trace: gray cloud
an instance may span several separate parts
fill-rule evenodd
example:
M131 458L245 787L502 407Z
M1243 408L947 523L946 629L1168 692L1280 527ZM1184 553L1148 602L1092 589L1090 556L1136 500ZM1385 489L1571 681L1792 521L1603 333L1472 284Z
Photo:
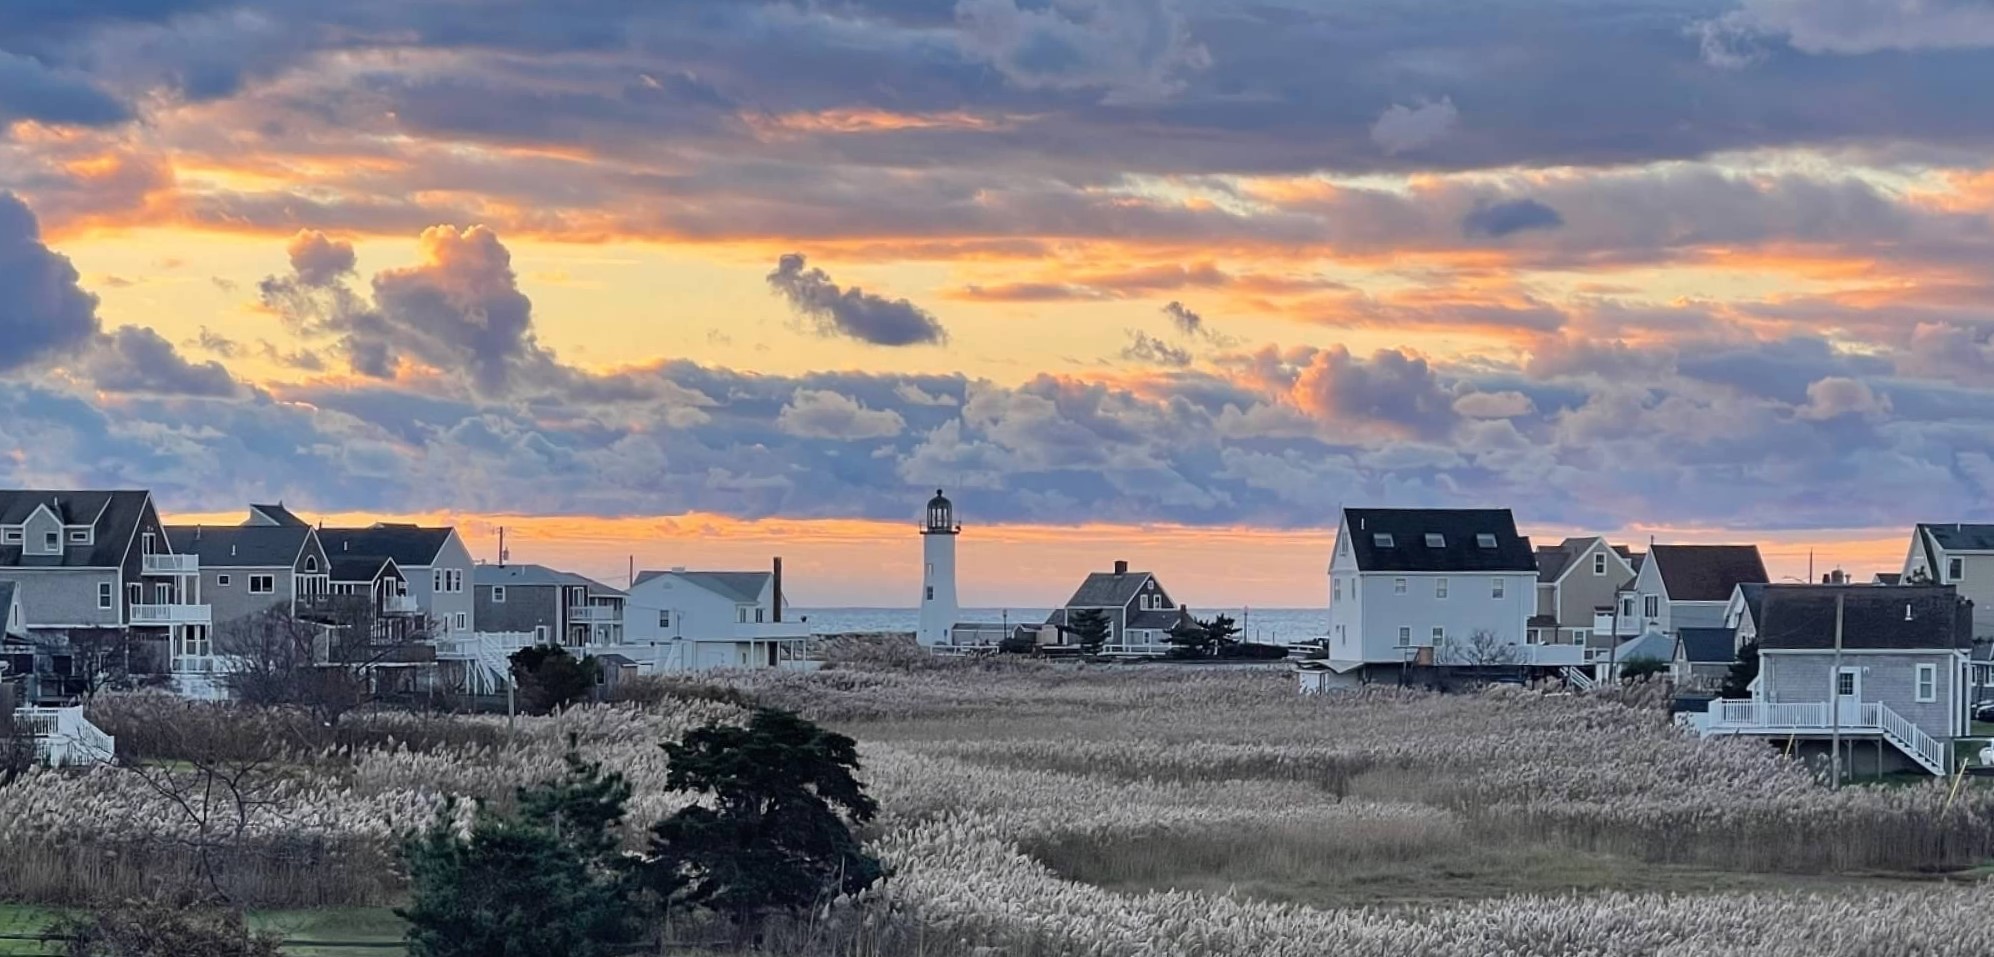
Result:
M18 197L0 191L0 291L0 360L0 371L13 370L53 355L76 351L89 344L98 331L97 298L79 287L79 274L67 258L43 245L36 216Z
M239 386L226 368L214 360L197 363L188 360L167 340L149 328L126 325L101 336L82 361L81 370L97 388L109 392L208 397L227 397L237 394Z
M808 438L850 440L889 438L900 434L906 427L906 421L896 411L869 409L852 398L833 391L799 388L777 415L776 426L791 435Z
M1564 220L1555 209L1528 198L1523 198L1478 206L1462 218L1463 232L1470 236L1482 236L1497 238L1528 230L1554 229L1564 225Z
M1981 0L1925 0L1909 3L1898 0L1745 0L1738 9L1699 24L1699 32L1705 39L1705 56L1721 65L1737 65L1760 57L1749 45L1759 38L1781 38L1794 49L1811 54L1858 55L1887 51L1969 50L1994 47L1994 10Z
M1121 358L1134 362L1180 368L1190 365L1193 360L1189 350L1164 342L1138 330L1129 330L1130 343L1121 350Z
M1186 307L1181 302L1171 301L1163 307L1164 314L1181 333L1187 336L1195 336L1204 331L1204 321L1202 316Z
M1142 102L1160 99L1182 88L1181 74L1209 66L1210 58L1204 47L1192 40L1173 0L1095 0L1091 2L1020 6L1017 0L957 0L955 11L965 51L990 63L1009 81L1023 88L1103 90L1109 103Z
M1444 97L1437 101L1428 100L1411 107L1395 104L1387 108L1370 128L1370 139L1388 154L1396 154L1423 148L1442 141L1455 129L1460 113L1450 98Z
M286 249L290 265L298 281L308 286L323 286L355 271L356 255L351 242L331 239L317 230L301 230L292 239Z
M776 269L766 277L770 287L784 297L798 314L812 321L819 336L843 336L876 345L901 346L946 342L946 331L934 316L905 299L894 300L871 294L857 287L841 289L822 268L808 268L803 254L782 255Z

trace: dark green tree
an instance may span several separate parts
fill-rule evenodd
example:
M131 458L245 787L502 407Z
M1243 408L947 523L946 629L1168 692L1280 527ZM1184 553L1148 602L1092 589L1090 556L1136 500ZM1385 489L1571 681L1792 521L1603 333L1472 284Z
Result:
M633 875L619 851L619 833L632 788L620 774L604 774L599 765L584 761L571 750L563 777L517 791L517 809L508 814L480 810L467 836L453 824L454 807L445 807L431 827L406 841L403 852L410 880L410 905L396 913L410 923L407 938L411 957L538 957L549 954L595 957L625 952L636 938Z
M1097 654L1108 639L1111 632L1111 623L1106 613L1099 609L1085 609L1073 613L1069 616L1066 631L1072 634L1083 652L1089 654Z
M592 656L577 659L565 648L557 646L534 646L521 649L510 656L511 669L523 707L534 713L546 713L588 700L594 692L598 667Z
M667 783L673 789L710 795L710 804L689 806L652 827L649 858L644 866L645 883L667 904L701 907L726 915L744 929L770 913L801 911L839 894L857 894L884 876L883 864L865 852L846 819L861 823L872 820L878 809L853 773L859 768L855 742L783 710L754 710L746 727L714 723L690 732L679 742L664 744L669 760Z
M1759 646L1755 640L1744 644L1738 650L1736 660L1732 663L1720 690L1720 695L1725 698L1741 699L1750 697L1750 684L1757 678L1760 669Z
M1658 658L1646 657L1635 657L1621 662L1619 666L1622 682L1646 681L1652 676L1669 672L1670 665Z
M1209 619L1200 620L1185 616L1170 633L1170 641L1173 646L1171 656L1175 658L1190 658L1222 656L1227 647L1237 644L1240 629L1235 620L1226 614L1218 614Z

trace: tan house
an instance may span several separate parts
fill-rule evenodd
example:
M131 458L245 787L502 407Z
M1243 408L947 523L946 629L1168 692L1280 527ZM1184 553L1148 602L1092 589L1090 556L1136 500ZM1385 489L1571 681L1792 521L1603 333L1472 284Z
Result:
M1613 546L1601 536L1567 538L1558 545L1535 549L1538 573L1535 613L1528 623L1533 644L1583 644L1593 632L1600 613L1611 615L1617 593L1627 588L1637 575L1634 558L1624 546Z

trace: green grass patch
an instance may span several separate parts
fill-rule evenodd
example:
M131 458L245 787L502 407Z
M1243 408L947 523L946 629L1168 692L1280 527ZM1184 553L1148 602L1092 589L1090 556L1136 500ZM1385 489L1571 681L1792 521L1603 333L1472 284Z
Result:
M402 941L406 925L387 908L333 908L309 910L253 911L247 916L251 927L280 934L285 939L284 952L299 957L403 957ZM44 957L58 952L58 948L32 940L4 939L14 937L37 937L62 916L64 911L31 905L0 903L0 957Z

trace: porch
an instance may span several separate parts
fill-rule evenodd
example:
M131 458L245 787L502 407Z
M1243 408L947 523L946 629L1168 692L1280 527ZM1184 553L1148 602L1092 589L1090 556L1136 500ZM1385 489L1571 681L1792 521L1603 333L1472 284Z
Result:
M1928 733L1881 702L1842 701L1838 706L1825 702L1771 702L1752 699L1721 699L1712 701L1704 714L1682 714L1688 726L1702 735L1747 735L1773 737L1816 738L1838 734L1854 737L1874 736L1888 742L1925 770L1936 775L1945 775L1951 767L1951 752L1947 742Z

